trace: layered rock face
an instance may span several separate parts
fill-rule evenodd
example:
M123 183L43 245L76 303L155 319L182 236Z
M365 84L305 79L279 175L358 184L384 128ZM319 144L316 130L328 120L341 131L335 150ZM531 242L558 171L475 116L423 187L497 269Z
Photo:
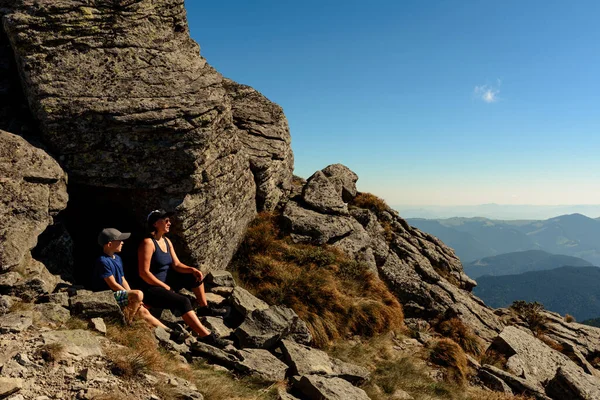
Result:
M36 244L37 238L53 220L53 216L66 207L68 196L66 191L67 177L56 161L51 158L46 152L33 146L20 137L4 131L0 131L0 216L2 220L0 227L0 292L18 295L25 298L33 299L42 294L51 292L59 280L48 272L42 264L31 257L30 251Z
M73 208L86 209L86 197L93 197L100 211L108 206L129 207L140 228L148 212L159 207L177 211L176 234L183 254L193 262L204 262L208 269L224 266L235 250L248 223L256 213L256 207L272 208L289 188L293 161L287 123L281 109L252 89L226 80L199 55L199 47L189 36L183 0L125 2L108 0L92 1L23 0L2 3L3 25L16 61L32 114L40 124L42 138L70 176L70 185L84 195L74 198ZM104 194L96 188L113 188ZM127 198L127 202L117 202L117 197Z
M474 329L478 335L490 342L503 327L492 311L470 292L476 283L464 274L461 263L452 250L436 238L408 225L395 211L373 196L370 203L360 202L356 189L357 175L342 164L333 164L312 175L294 197L287 203L283 212L283 218L294 241L333 245L358 261L366 262L376 274L387 283L403 305L407 317L431 318L457 316Z

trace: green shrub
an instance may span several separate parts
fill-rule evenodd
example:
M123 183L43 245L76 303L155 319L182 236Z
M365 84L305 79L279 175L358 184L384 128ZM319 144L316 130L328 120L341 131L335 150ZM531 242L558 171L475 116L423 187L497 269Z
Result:
M529 303L522 300L514 301L510 307L510 308L518 314L527 324L529 328L534 334L536 336L541 336L546 329L547 318L542 313L544 309L543 305L538 302L533 302Z

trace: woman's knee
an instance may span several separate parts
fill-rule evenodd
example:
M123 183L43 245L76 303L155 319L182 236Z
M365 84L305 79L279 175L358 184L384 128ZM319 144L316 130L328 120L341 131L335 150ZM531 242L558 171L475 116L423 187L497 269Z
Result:
M193 308L191 302L188 297L182 296L178 303L178 308L181 313L181 314L185 314L193 310Z

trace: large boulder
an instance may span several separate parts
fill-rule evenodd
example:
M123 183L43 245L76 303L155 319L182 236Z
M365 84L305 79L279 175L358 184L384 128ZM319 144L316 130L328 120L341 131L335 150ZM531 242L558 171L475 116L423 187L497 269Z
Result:
M318 375L341 378L353 383L360 383L368 379L369 375L369 371L362 367L339 360L328 355L323 351L299 344L289 340L282 340L281 348L286 362L290 367L292 375Z
M235 125L241 132L239 137L249 158L250 164L256 183L256 198L258 211L273 210L277 205L290 191L293 166L293 154L291 148L291 140L288 123L281 107L270 101L257 91L251 87L239 84L226 78L223 83L231 102L233 121Z
M110 318L119 321L123 320L124 316L120 307L115 299L112 291L108 290L109 291L95 292L91 292L83 291L79 292L74 296L70 298L70 306L72 314L85 318L93 318L97 317Z
M325 377L314 375L309 375L301 377L294 382L294 388L302 392L308 398L312 399L335 400L368 400L369 398L365 391L352 385L347 381L340 378L332 377Z
M16 268L23 269L29 266L31 262L30 251L37 243L37 238L53 220L53 216L66 207L68 197L66 189L67 176L55 160L41 149L33 146L21 137L0 130L0 217L3 221L0 225L0 273Z
M348 210L347 206L342 199L341 193L337 192L335 185L327 178L323 172L317 170L308 180L303 190L302 197L306 204L317 211L327 214L348 214Z
M281 306L272 306L266 309L257 309L248 314L243 322L234 332L239 342L240 347L245 348L257 348L270 349L274 347L280 339L297 335L303 336L310 340L310 334L307 329L305 324L299 324L300 319L292 309ZM306 332L297 332L301 328Z
M600 399L600 385L598 380L582 372L583 371L562 367L561 366L552 380L550 380L546 388L547 393L551 398L556 399L587 400L591 400Z
M189 36L183 0L120 2L106 0L84 3L52 0L41 1L2 2L3 27L16 60L23 89L34 117L39 123L42 138L69 174L73 193L70 226L80 217L93 214L93 221L71 235L78 240L90 242L115 213L125 216L134 229L142 229L149 211L160 207L177 212L172 233L181 258L193 263L205 263L208 269L222 269L228 264L257 208L271 209L289 189L293 164L287 123L281 109L253 89L227 81L199 55L199 47Z

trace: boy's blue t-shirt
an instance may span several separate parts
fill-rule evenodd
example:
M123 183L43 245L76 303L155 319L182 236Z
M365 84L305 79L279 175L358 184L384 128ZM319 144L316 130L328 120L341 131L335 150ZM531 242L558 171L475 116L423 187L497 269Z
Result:
M122 285L123 276L124 276L123 264L119 255L115 254L113 258L110 256L104 254L97 259L94 267L93 284L93 290L97 291L112 290L104 280L112 275L118 284Z

